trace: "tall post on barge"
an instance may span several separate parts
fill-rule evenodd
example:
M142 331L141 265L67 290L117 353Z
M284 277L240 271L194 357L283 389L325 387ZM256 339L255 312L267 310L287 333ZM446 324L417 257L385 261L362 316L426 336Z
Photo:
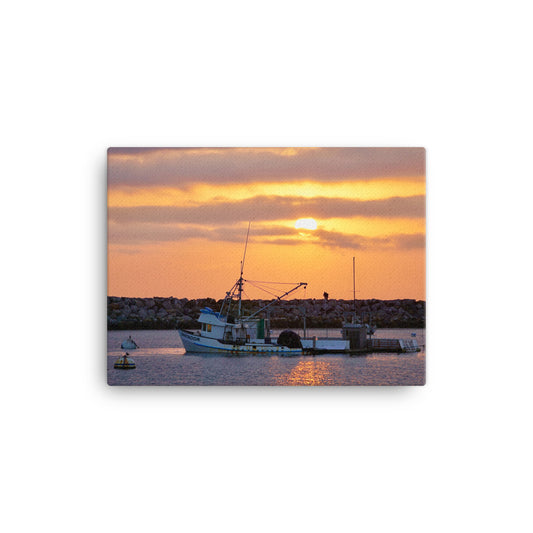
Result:
M353 321L355 324L356 320L356 299L355 294L356 290L355 273L355 257L353 257Z
M353 257L353 314L352 321L344 323L341 331L343 339L349 340L349 351L365 350L367 347L367 329L365 325L357 321L356 309L355 286L355 257Z

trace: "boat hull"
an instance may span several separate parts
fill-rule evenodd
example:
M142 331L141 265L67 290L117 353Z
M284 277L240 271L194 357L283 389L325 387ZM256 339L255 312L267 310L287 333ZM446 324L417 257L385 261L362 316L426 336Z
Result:
M257 343L249 342L242 345L234 344L225 344L216 339L201 336L182 330L178 330L182 343L187 353L217 353L239 355L275 355L290 356L302 354L302 348L290 348L273 344Z

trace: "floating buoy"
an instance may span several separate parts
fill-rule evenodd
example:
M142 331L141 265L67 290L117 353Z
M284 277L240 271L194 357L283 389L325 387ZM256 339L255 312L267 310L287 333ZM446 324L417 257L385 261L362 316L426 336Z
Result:
M135 341L131 338L131 334L121 345L121 348L124 349L134 349L138 348L138 346Z
M116 369L135 369L136 365L133 359L129 357L129 353L126 352L124 356L121 357L115 362L114 367Z

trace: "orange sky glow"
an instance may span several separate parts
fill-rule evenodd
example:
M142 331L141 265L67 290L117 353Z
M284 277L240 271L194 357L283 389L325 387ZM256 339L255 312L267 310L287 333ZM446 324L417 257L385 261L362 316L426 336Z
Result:
M133 297L222 298L238 277L249 221L251 226L244 273L244 279L308 283L307 289L292 294L294 298L321 298L325 290L332 299L352 299L352 257L356 258L356 297L362 299L425 298L425 151L421 148L155 148L145 149L111 148L108 152L108 295ZM295 228L296 220L313 217L317 224L317 229ZM251 286L245 286L245 297L269 299L268 295Z

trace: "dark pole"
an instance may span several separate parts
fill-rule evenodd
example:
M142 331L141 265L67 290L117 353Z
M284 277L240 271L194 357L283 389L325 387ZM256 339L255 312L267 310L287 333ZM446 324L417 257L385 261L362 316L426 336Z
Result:
M353 321L355 324L356 318L356 308L355 289L355 257L353 257L353 306L354 314Z
M244 251L243 258L241 262L241 266L240 277L238 281L239 298L238 309L238 315L240 319L241 317L241 309L242 295L243 275L244 265L247 247L250 229L251 222L249 222Z

